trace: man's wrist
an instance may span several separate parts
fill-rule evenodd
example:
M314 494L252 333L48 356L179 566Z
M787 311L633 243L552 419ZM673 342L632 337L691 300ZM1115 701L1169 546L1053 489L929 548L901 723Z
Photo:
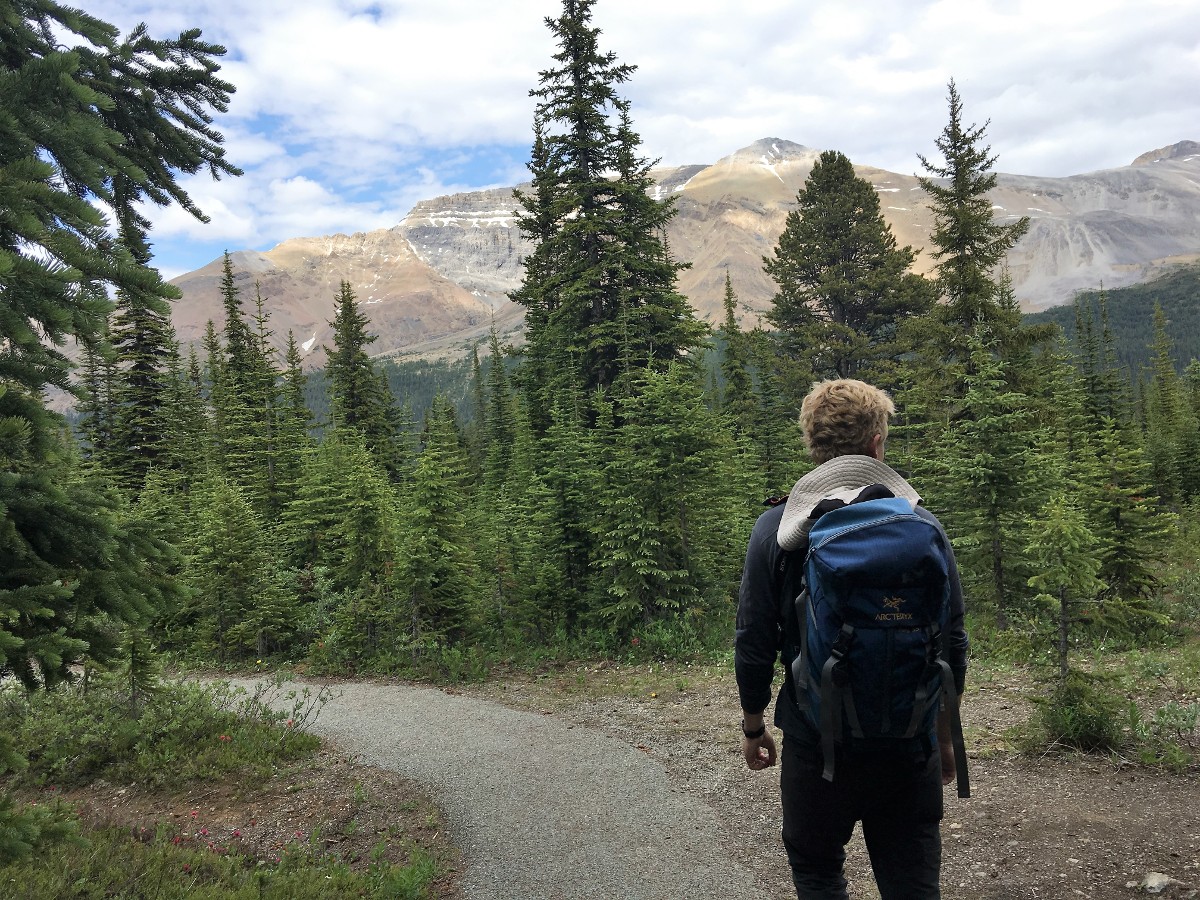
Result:
M742 731L745 738L751 740L760 738L765 734L766 724L762 714L756 715L747 715L743 717L741 724Z

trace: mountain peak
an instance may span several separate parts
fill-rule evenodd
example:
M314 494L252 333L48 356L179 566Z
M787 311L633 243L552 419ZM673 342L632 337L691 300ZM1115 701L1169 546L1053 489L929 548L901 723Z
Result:
M771 165L777 162L790 161L814 162L822 152L788 140L766 136L722 159L721 162L743 161L764 162Z
M1200 143L1194 141L1186 140L1162 148L1144 153L1132 161L1131 166L1142 166L1161 161L1184 158L1194 156L1200 157Z

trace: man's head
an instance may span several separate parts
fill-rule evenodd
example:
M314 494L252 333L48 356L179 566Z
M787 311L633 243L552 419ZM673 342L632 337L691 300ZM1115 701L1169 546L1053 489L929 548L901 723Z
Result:
M882 458L883 445L886 440L888 417L896 411L892 400L885 392L864 382L851 379L837 379L817 382L801 404L800 422L809 454L813 461L820 464L838 456L858 454Z

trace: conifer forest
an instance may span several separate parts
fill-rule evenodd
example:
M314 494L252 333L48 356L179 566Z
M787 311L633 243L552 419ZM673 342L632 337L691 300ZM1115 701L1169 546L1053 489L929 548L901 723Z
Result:
M988 193L997 180L987 134L950 81L944 127L918 157L936 225L929 238L935 274L913 274L917 249L896 244L875 192L839 151L820 155L764 268L779 287L764 321L744 328L737 284L726 278L724 321L701 322L675 284L681 267L664 237L673 204L653 199L651 171L622 88L636 70L602 47L588 0L569 0L548 23L558 50L535 85L528 188L518 193L520 231L536 243L514 299L525 307L524 341L506 346L495 331L461 366L462 391L415 398L393 388L398 371L372 356L373 337L354 284L341 283L325 371L305 372L294 336L276 353L269 298L240 284L225 256L223 326L210 325L201 347L180 347L170 322L176 291L155 270L145 205L174 205L203 220L180 175L239 176L214 123L236 91L221 75L222 49L190 30L168 40L114 27L49 0L0 3L0 671L28 691L51 691L91 669L126 673L133 690L166 662L234 669L303 662L312 673L385 674L440 680L484 677L491 666L556 658L675 657L728 649L746 540L766 497L785 494L809 464L796 420L800 401L816 379L858 377L889 390L897 404L886 460L908 476L951 535L964 579L974 655L1020 651L1068 671L1100 647L1163 646L1180 639L1200 607L1195 567L1200 540L1200 360L1180 358L1163 306L1152 307L1136 359L1118 348L1121 314L1103 291L1078 296L1067 327L1023 317L1003 266L1029 222L994 222ZM71 419L51 410L51 392L75 396ZM17 767L8 736L0 733L0 766Z

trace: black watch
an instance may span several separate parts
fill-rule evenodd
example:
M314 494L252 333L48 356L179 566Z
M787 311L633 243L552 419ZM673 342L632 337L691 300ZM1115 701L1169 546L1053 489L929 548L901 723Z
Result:
M765 719L762 725L753 731L747 731L745 725L745 720L743 719L741 723L741 728L746 739L753 740L762 737L766 730Z

